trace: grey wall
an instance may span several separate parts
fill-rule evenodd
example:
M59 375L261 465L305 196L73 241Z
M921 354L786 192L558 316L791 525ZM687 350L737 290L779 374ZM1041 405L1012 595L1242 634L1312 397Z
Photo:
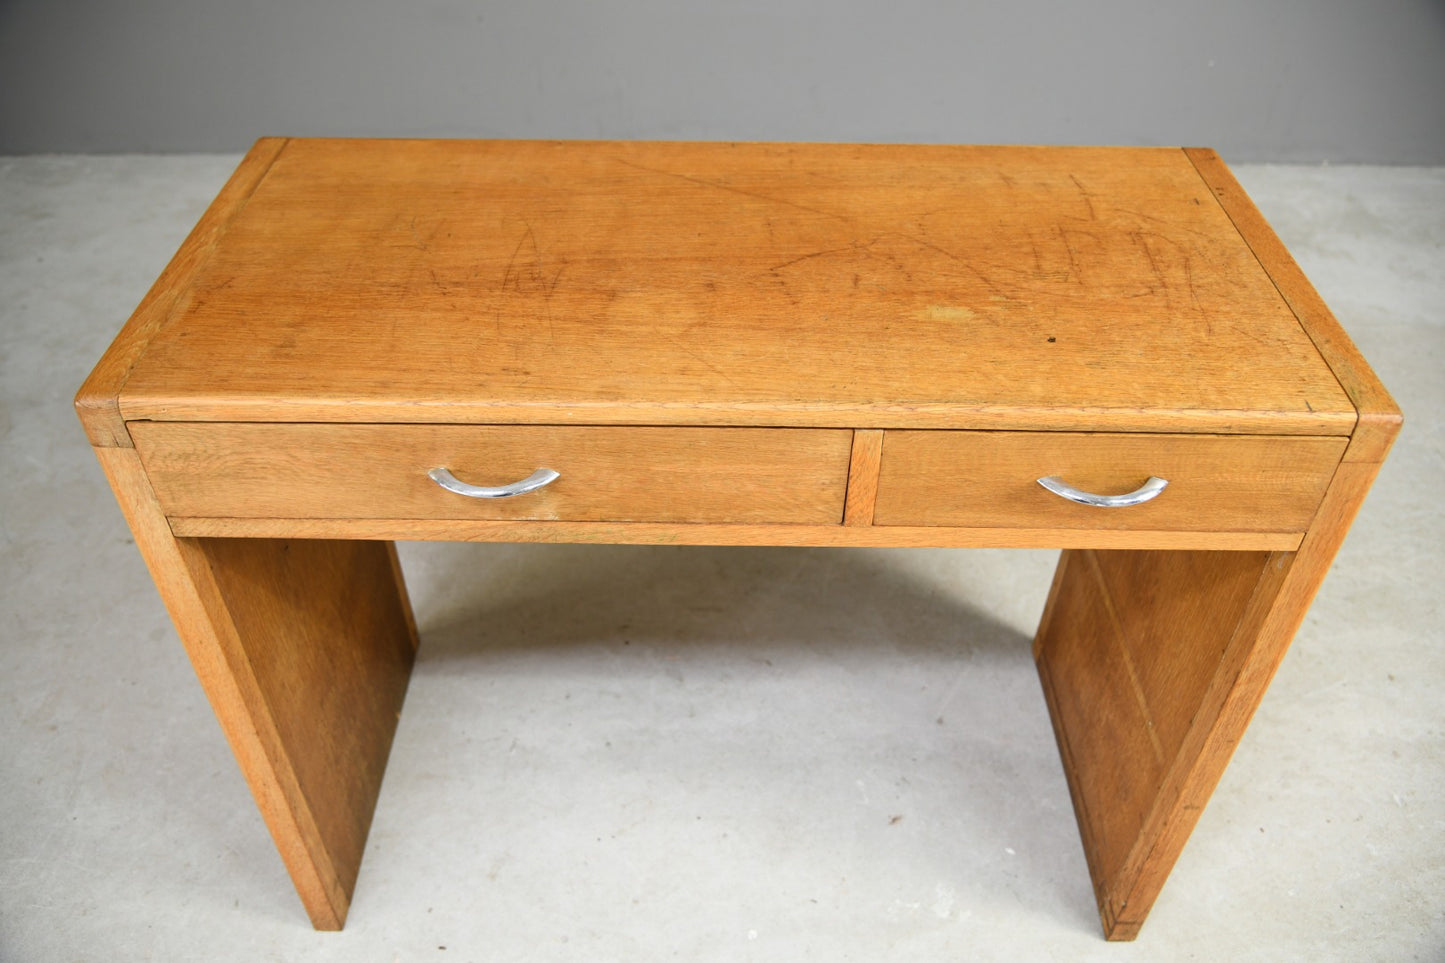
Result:
M1445 0L1017 0L1011 3L832 0L636 0L624 3L577 0L0 0L0 152L237 151L264 134L703 138L1212 145L1231 159L1445 164Z

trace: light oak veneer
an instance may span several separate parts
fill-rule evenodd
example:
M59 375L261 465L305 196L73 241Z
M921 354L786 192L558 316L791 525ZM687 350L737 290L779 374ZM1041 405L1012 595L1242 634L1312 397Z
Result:
M133 437L164 510L171 516L525 520L838 524L842 520L852 433L835 429L525 426L216 424L140 422L133 425ZM427 475L431 468L447 468L467 483L494 486L522 480L540 467L559 472L558 480L524 497L472 499L441 488Z
M1401 423L1394 402L1216 154L1208 150L864 145L318 140L259 140L81 388L76 408L314 925L338 929L344 922L417 641L391 539L877 546L1048 546L1065 548L1033 647L1108 938L1134 938L1318 588ZM1155 501L1123 510L1075 506L1038 487L1041 474L1114 495L1158 474L1171 483ZM426 472L440 466L475 484L506 484L545 466L562 472L555 484L512 500L474 501L436 487Z
M1348 434L1357 414L1330 369L1185 153L1175 149L1013 148L749 144L294 140L257 146L255 166L272 157L264 176L228 216L222 241L204 251L127 380L120 407L128 419L170 420L755 425L861 427L1049 428Z
M890 431L885 434L879 490L873 521L875 525L946 525L955 527L1138 530L1305 532L1345 448L1345 438L1045 432ZM1068 501L1036 484L1040 476L1058 476L1074 487L1098 494L1122 494L1136 488L1152 475L1164 478L1169 485L1151 501L1125 509L1103 509Z

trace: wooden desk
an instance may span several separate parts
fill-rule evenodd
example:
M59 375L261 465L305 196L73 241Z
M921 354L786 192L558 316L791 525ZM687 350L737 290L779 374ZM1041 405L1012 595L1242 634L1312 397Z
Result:
M1044 546L1064 548L1034 647L1108 937L1136 935L1304 614L1401 423L1398 409L1218 157L1211 150L718 144L304 140L258 141L79 392L79 414L314 925L342 926L415 651L416 634L391 539L872 546ZM1120 496L1157 477L1147 501L1121 508L1077 504L1037 483L1048 476L1087 493ZM470 498L436 480L504 487L546 468L559 477L523 495Z

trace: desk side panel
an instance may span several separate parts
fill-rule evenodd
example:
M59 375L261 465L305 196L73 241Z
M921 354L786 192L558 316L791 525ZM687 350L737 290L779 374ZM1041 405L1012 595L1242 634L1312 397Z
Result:
M1348 461L1340 464L1318 513L1296 552L1167 551L1144 553L1098 551L1064 553L1035 643L1035 655L1073 796L1106 936L1117 941L1135 938L1286 653L1380 465ZM1116 678L1129 679L1129 685L1105 684Z
M416 647L416 635L390 544L370 542L175 538L161 511L134 448L98 446L97 453L191 661L313 924L319 929L339 929L344 921Z

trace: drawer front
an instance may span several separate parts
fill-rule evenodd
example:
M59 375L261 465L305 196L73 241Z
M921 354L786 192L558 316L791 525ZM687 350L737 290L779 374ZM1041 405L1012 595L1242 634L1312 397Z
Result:
M171 517L252 518L360 518L775 523L839 524L842 517L851 440L848 430L536 426L372 425L133 422L131 433L164 512ZM539 468L554 469L561 477L541 489L509 498L472 498L441 488L427 472L444 467L461 481L477 486L499 486L522 480Z
M1036 432L890 431L885 433L874 525L1081 529L1139 531L1305 532L1346 445L1344 438ZM1075 503L1043 488L1036 479L1056 475L1073 488L1112 496L1134 490L1154 475L1169 483L1155 499L1131 507L1103 508Z

